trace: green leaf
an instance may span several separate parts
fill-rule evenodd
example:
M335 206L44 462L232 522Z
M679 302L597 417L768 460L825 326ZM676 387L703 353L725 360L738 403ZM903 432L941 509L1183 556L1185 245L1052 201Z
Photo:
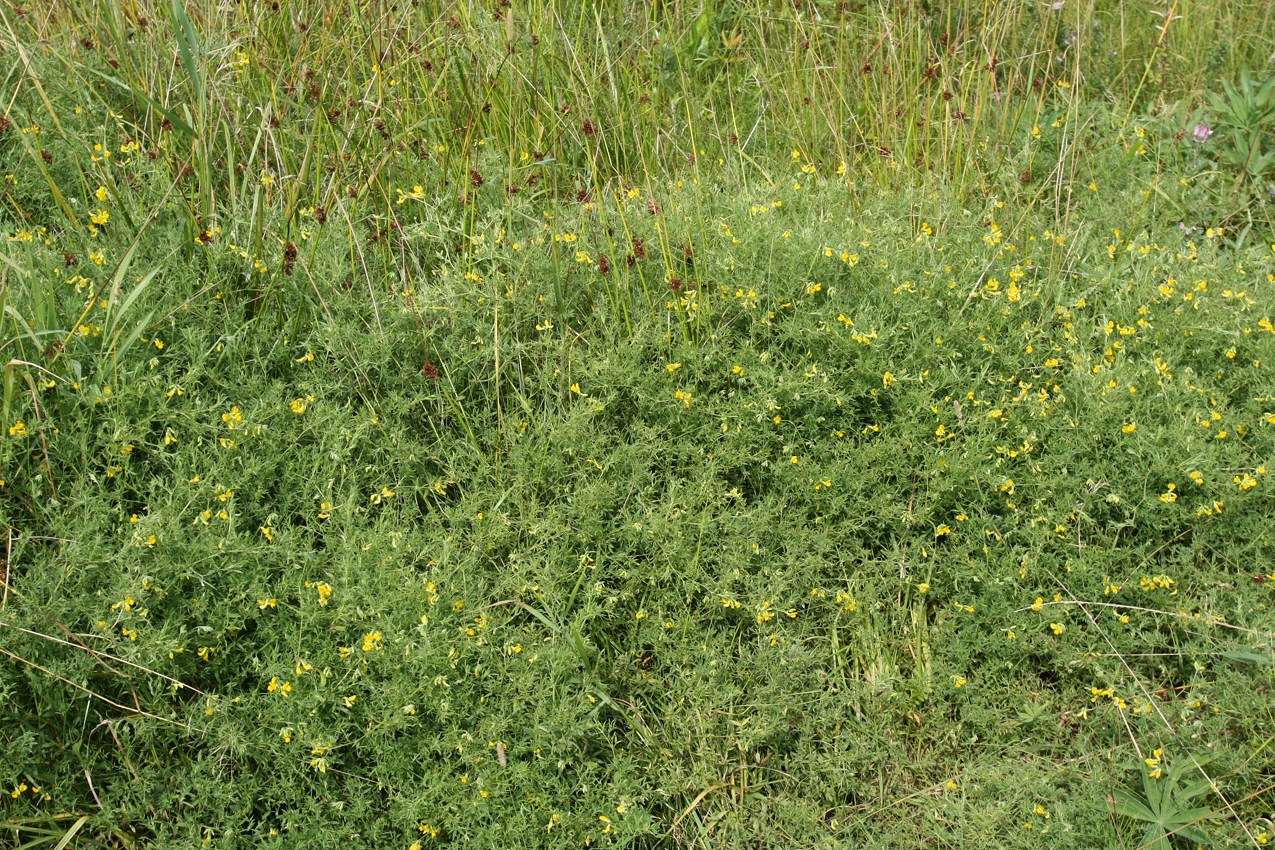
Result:
M181 60L190 80L197 100L202 97L202 83L196 60L200 53L198 40L193 26L181 0L172 0L170 7L172 21Z
M1172 822L1181 825L1191 824L1209 817L1213 814L1213 809L1208 807L1195 807L1197 808L1184 809L1176 811L1173 816Z
M70 843L75 836L89 819L89 815L82 815L61 838L52 850L64 850Z
M1155 822L1157 818L1141 799L1124 789L1116 789L1115 794L1116 802L1114 808L1117 813L1139 820L1150 822Z
M1172 850L1168 840L1165 836L1165 830L1161 829L1158 825L1152 824L1144 833L1138 844L1139 850Z

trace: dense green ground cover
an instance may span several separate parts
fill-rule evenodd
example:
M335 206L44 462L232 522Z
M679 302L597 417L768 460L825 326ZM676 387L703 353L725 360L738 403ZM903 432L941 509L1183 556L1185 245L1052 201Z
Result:
M445 7L414 10L298 3L291 11L77 6L5 8L7 115L0 136L4 389L0 505L5 541L0 633L0 843L34 847L419 847L1259 846L1271 839L1275 503L1275 248L1268 152L1275 98L1237 70L1262 62L1265 4L1075 8L801 4L777 17L734 6ZM1235 83L1212 100L1188 70ZM1180 20L1216 10L1210 30Z

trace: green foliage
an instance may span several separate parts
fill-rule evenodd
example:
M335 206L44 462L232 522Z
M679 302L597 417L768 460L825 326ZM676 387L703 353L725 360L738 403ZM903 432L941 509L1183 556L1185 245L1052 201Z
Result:
M1218 115L1218 124L1221 132L1222 158L1244 179L1255 181L1260 188L1275 186L1275 76L1260 84L1254 81L1246 69L1241 75L1238 86L1226 80L1222 81L1224 95L1215 95L1210 103Z
M1210 842L1207 834L1199 827L1200 823L1215 816L1213 807L1198 805L1197 799L1210 791L1213 781L1207 774L1183 784L1184 778L1203 771L1204 760L1183 764L1181 760L1163 760L1159 748L1138 769L1140 790L1117 788L1115 810L1121 815L1148 824L1137 846L1159 850L1169 850L1175 835L1178 841L1191 841L1197 846L1207 846ZM1162 761L1168 761L1167 767L1160 766Z
M0 826L7 847L488 846L549 847L1118 846L1129 827L1225 846L1259 835L1271 782L1272 503L1275 228L1261 196L1232 203L1212 147L1177 134L1201 95L1190 56L1230 76L1269 41L1213 42L1214 28L1131 22L1125 4L914 7L598 4L477 7L423 2L390 16L374 5L196 6L164 3L60 5L52 18L0 10L18 81L0 140L0 344L7 355L0 439ZM1108 795L1153 742L1173 753L1161 776ZM1216 32L1262 32L1265 3L1218 9ZM1180 103L1140 113L1151 93Z

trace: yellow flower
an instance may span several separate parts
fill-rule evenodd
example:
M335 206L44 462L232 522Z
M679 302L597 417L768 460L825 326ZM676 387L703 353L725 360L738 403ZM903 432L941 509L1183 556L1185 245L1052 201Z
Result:
M1137 428L1136 423L1131 423L1124 424L1121 429L1123 434L1131 434L1135 432Z
M333 588L325 582L312 582L308 581L304 583L307 589L314 588L318 595L318 601L321 606L326 606L333 593Z

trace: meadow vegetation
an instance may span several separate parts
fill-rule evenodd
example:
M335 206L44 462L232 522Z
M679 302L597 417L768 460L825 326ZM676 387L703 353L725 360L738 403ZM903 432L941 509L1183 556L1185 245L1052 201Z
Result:
M1275 607L1275 12L1267 2L614 2L51 2L0 5L0 338L4 365L0 433L0 845L15 847L742 848L1263 846L1272 840Z

